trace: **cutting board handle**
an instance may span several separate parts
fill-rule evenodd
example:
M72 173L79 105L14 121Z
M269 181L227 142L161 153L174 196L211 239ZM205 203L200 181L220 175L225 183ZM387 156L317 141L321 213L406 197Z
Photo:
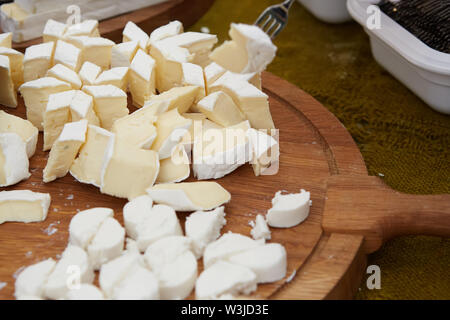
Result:
M360 234L365 237L364 250L368 253L378 250L384 242L394 237L404 235L426 235L450 237L450 195L416 195L400 193L393 190L377 177L370 176L348 175L336 175L329 178L323 220L323 228L326 233Z

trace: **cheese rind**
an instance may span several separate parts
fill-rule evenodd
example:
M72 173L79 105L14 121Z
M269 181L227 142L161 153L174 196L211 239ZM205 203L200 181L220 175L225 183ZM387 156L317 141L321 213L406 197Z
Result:
M61 40L56 41L56 46L54 54L54 64L62 64L78 73L81 66L82 60L82 54L81 50L72 44Z
M211 210L224 204L230 201L231 196L228 191L227 191L217 183L213 182L190 182L192 183L158 184L146 190L154 202L169 205L177 211Z
M180 182L188 178L190 174L190 162L188 156L184 147L180 144L174 149L170 158L167 158L160 161L160 168L156 183L173 183Z
M16 50L9 48L4 47L0 47L0 55L7 56L9 59L9 61L11 76L15 88L18 88L23 82L24 81L23 76L23 64L24 54Z
M80 36L70 36L65 39L81 50L81 57L80 59L81 63L88 61L97 65L104 70L109 69L111 62L111 51L115 43L108 39L100 37Z
M181 22L176 20L157 28L150 34L149 41L150 45L151 45L160 40L162 40L169 37L177 35L183 32L183 26Z
M204 114L211 120L222 126L226 127L235 125L247 119L229 96L225 93L221 91L217 91L207 96L198 102L197 107Z
M13 83L11 70L10 61L9 57L0 55L0 82L3 84L0 88L0 104L4 105L8 107L15 108L17 107L17 94L14 87L14 83Z
M311 204L310 193L302 189L298 194L282 194L282 191L277 192L275 196L272 200L272 207L267 214L267 222L271 227L286 228L294 227L302 222L308 217Z
M0 113L0 133L15 133L19 135L26 144L26 150L28 158L31 158L35 153L38 136L38 129L29 121L13 115L7 113L1 110Z
M43 221L47 218L48 209L50 205L51 198L49 194L38 193L27 190L16 190L12 191L4 191L0 192L0 224L8 221L25 222L25 223Z
M156 93L155 88L156 75L155 74L155 60L147 54L140 48L131 62L130 70L129 85L131 94L133 98L133 102L135 106L139 107L143 106L148 99L154 94Z
M48 42L46 43L39 44L37 45L33 45L27 48L26 49L23 62L24 74L24 80L25 82L37 79L43 77L53 64L53 58L54 42Z
M128 85L128 76L129 68L127 67L116 67L105 71L100 74L97 78L95 82L96 85L106 85L108 84L113 85L119 88L125 92L126 92Z
M43 294L44 286L46 282L48 277L53 270L56 264L54 260L50 258L27 267L19 274L15 282L15 290L14 295L18 300L27 299L27 297L35 297L38 299L44 299Z
M81 36L98 37L99 35L98 26L99 24L97 20L89 19L78 23L68 26L64 34L65 39L66 38L72 36Z
M120 67L130 67L131 62L133 59L139 47L139 41L128 41L130 42L119 43L112 47L111 56L111 68Z
M62 39L65 32L67 28L67 25L63 23L56 21L52 19L48 19L46 23L43 32L43 42L55 41L53 42L55 42Z
M26 144L18 134L14 133L0 133L0 187L10 186L15 184L30 177L29 168L29 162L26 150Z
M138 41L140 48L145 51L143 52L148 52L149 42L149 36L140 28L134 23L130 21L128 21L124 29L123 30L123 42L134 41Z
M79 76L82 81L83 85L87 86L92 85L94 85L96 79L102 71L102 69L98 66L93 63L87 61L83 63L81 68L79 72Z
M88 123L92 125L99 126L100 122L94 110L94 102L93 97L89 95L83 92L84 91L77 90L70 104L70 108L72 121L78 121L84 119L88 120Z
M77 90L81 88L82 84L81 80L76 72L69 68L61 64L57 64L47 71L46 76L55 78L68 83L72 86L72 88Z

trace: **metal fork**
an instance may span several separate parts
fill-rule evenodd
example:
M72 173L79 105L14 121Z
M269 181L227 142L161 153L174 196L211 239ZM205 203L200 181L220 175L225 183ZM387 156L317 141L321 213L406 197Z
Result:
M295 0L288 0L283 3L278 5L274 5L267 8L259 17L256 21L255 25L261 28L265 33L269 35L272 40L284 29L287 24L288 20L288 12L290 8Z

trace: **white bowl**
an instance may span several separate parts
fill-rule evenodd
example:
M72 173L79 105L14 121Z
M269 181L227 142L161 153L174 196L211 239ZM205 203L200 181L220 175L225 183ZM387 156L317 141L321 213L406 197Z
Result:
M340 23L350 21L351 17L347 9L346 4L346 0L297 0L304 6L315 16L319 19L326 22L331 23Z
M370 30L367 26L367 22L371 13L367 13L368 6L378 2L373 0L348 0L347 4L349 12L354 19L363 26L370 38L372 50L375 60L412 91L434 109L443 113L450 114L450 55L433 49L428 46L381 11L381 28Z

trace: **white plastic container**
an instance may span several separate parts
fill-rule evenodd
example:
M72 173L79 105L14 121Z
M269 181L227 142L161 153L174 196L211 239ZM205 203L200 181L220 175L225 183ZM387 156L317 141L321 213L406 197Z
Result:
M326 22L331 23L340 23L350 21L351 17L347 9L346 4L346 0L298 0L301 4L307 8L311 13L319 19Z
M450 114L450 55L433 49L428 46L381 11L380 28L371 30L367 28L367 21L373 12L367 13L368 7L378 1L370 0L348 0L347 4L349 12L355 20L363 26L370 38L373 53L375 60L412 91L434 109L443 113Z

